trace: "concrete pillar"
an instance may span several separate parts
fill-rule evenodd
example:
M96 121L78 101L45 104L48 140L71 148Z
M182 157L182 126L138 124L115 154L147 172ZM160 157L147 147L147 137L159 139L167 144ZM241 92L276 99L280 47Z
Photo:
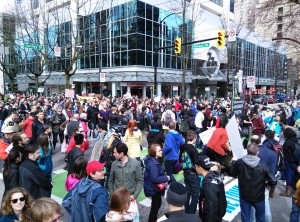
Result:
M82 84L82 88L81 93L83 91L87 91L87 89L86 82L83 82Z
M143 89L142 95L143 99L146 98L146 86L144 86Z
M127 93L131 93L131 87L129 86L127 86Z
M192 84L186 84L186 97L189 98L190 98L190 85Z
M112 97L116 96L116 83L114 82L112 82L112 88L111 89L112 93Z
M162 84L161 83L157 83L156 96L161 96L161 88Z

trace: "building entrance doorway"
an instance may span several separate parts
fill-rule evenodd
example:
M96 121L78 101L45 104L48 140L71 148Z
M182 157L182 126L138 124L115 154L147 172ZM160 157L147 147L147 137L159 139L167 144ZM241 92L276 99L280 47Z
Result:
M131 87L131 95L134 96L138 96L139 98L143 96L143 87Z

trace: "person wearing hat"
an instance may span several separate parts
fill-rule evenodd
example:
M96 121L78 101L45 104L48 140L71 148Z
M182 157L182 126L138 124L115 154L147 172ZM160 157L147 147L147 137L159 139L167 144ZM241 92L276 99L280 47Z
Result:
M213 115L212 111L210 109L206 109L205 114L204 120L202 121L203 131L207 131L206 130L211 128L215 126L216 124L216 119Z
M3 136L1 140L0 138L0 158L1 160L5 160L9 152L8 149L9 145L12 149L11 138L12 136L15 132L15 127L13 126L7 126L2 130ZM1 165L2 167L2 162Z
M104 169L105 164L97 161L90 161L86 167L87 177L77 183L68 193L64 198L62 202L62 205L67 211L70 215L69 221L76 222L74 221L95 222L104 221L105 216L108 211L109 205L109 200L108 193L106 190L99 182L104 179L105 174Z
M206 222L221 222L222 218L225 214L227 205L224 186L223 180L220 174L218 168L221 166L217 163L213 164L210 160L208 156L204 155L199 155L197 160L195 164L195 167L197 174L203 176L202 186L199 201L199 216Z
M163 221L166 222L200 222L202 221L199 217L194 214L187 214L184 209L184 206L186 202L187 198L187 192L185 187L182 183L174 182L169 185L169 188L166 194L166 200L168 204L169 212L164 215L169 219Z
M2 132L4 133L6 127L13 127L14 132L19 132L21 128L17 122L16 124L16 120L17 120L19 116L18 117L18 113L17 111L13 111L10 116L7 117L4 122L2 126Z

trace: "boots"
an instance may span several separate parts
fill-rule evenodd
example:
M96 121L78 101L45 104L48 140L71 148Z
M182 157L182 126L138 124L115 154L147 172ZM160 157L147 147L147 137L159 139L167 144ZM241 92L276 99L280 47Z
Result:
M288 186L286 186L286 188L285 192L280 193L279 195L285 197L292 197L292 187Z

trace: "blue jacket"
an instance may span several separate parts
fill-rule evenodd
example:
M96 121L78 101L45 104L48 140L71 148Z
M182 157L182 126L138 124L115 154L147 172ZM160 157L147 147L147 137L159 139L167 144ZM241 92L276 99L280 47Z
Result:
M90 222L99 222L104 220L105 216L108 211L109 204L108 193L99 183L88 178L84 178L82 181L78 182L72 190L70 190L63 200L62 205L67 211L70 215L69 222L75 222L79 221Z
M163 150L164 155L166 160L178 160L179 156L179 147L185 143L181 135L176 131L171 131L166 134L164 147Z
M298 107L297 107L293 109L292 114L294 118L294 121L298 120L300 117L300 108Z
M41 155L40 157L37 161L39 166L43 172L44 172L46 177L52 181L52 176L51 176L53 168L53 165L52 158L50 150L47 151L46 156L44 153L41 147L39 148L40 150Z
M19 220L18 216L15 214L11 214L7 215L4 215L0 218L0 222L14 222Z
M275 152L270 149L267 144L262 144L264 145L259 146L259 152L258 156L261 160L268 168L273 175L274 176L275 176L277 172L277 168L278 158Z
M164 170L160 162L154 157L146 157L146 159L144 161L146 168L144 174L144 190L145 196L149 197L154 195L155 193L153 187L155 183L157 184L169 181L166 175L164 175ZM163 191L162 194L164 193Z

